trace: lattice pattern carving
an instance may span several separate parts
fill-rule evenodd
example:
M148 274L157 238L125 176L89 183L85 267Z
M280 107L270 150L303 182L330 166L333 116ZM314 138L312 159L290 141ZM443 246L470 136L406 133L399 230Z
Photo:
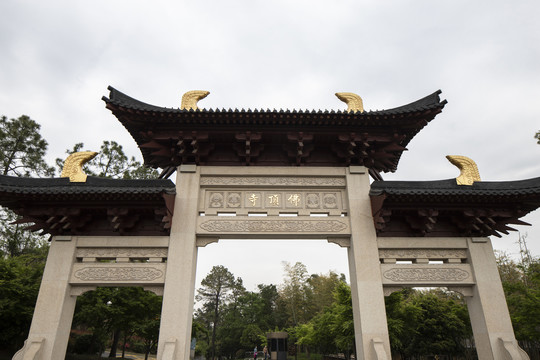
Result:
M340 187L344 188L346 185L345 177L316 177L282 176L245 176L241 177L229 176L202 176L200 181L201 186L281 186L317 187Z
M470 277L470 274L464 270L456 268L437 268L396 268L388 270L383 273L384 278L397 282L424 282L428 281L433 282L460 282Z
M252 232L259 233L269 233L273 232L278 233L337 233L345 231L349 228L348 224L342 220L319 220L315 221L305 220L288 220L284 219L270 220L216 220L203 221L199 227L206 232L215 233L248 233Z
M74 272L74 277L83 281L119 281L124 282L135 281L153 281L164 276L163 271L156 268L148 267L140 267L131 266L127 267L85 267Z

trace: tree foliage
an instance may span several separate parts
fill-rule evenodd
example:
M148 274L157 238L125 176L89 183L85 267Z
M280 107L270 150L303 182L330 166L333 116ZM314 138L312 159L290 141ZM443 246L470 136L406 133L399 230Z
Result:
M125 153L122 146L115 141L103 141L97 156L84 165L83 169L86 174L91 176L115 178L130 179L146 179L157 178L159 174L155 169L149 168L144 166L133 157L128 157ZM72 149L65 150L67 155L77 152L84 150L84 143L76 143ZM56 162L57 167L61 173L63 167L63 163L65 159L57 158Z
M40 135L40 125L25 114L17 118L9 119L5 116L0 117L0 171L2 175L25 177L33 176L42 177L53 176L54 168L48 166L44 158L48 145L47 141ZM0 256L8 256L12 257L31 252L45 245L46 241L44 237L24 230L26 225L15 224L11 225L18 218L13 212L7 209L0 209Z
M312 297L312 292L308 280L308 274L306 266L300 262L298 262L293 265L287 262L283 262L283 264L285 275L284 282L280 288L279 293L285 305L288 315L288 325L292 326L296 326L300 324L305 323L309 320L310 316L309 301Z
M540 258L525 257L524 259L531 259L518 263L513 260L506 254L502 253L497 257L499 272L501 276L503 287L508 305L513 326L517 339L523 341L536 342L540 342Z
M220 352L219 345L216 340L217 340L218 329L225 315L225 307L234 300L238 300L245 290L241 278L235 278L233 274L223 266L219 265L213 267L211 271L201 282L201 287L197 292L196 299L202 302L203 310L206 316L204 317L207 321L211 329L210 348L210 355L212 359ZM221 341L222 348L226 344Z
M0 117L0 156L1 166L0 170L3 175L21 176L26 177L32 176L45 177L54 175L54 168L48 166L44 158L48 145L47 141L39 134L40 125L25 114L16 119L9 119L5 116Z
M43 272L48 246L45 237L25 230L26 224L16 224L17 216L7 209L0 209L0 321L3 325L0 329L0 349L8 348L13 351L21 347L29 328ZM104 288L81 297L78 306L79 311L75 317L75 323L88 329L92 329L93 333L81 336L78 343L80 349L88 351L94 343L99 351L111 332L124 335L124 343L131 336L137 335L145 341L148 351L155 348L159 326L159 319L161 300L156 296L135 288ZM48 165L45 159L48 143L40 134L40 124L24 115L16 119L0 118L0 170L3 175L23 177L47 177L55 175L55 168ZM87 167L86 172L90 175L128 179L157 177L157 171L145 168L133 157L129 157L125 154L121 145L114 141L103 141L99 154ZM79 142L68 153L81 150L84 145ZM57 159L57 164L61 170L63 160ZM106 301L111 301L115 306L107 306Z
M111 287L100 287L95 290L84 294L78 298L74 319L74 326L91 331L95 344L89 348L101 347L100 352L104 350L105 341L113 334L117 334L117 342L123 333L125 341L137 334L146 344L147 355L154 348L157 342L162 298L139 287L127 287L123 288ZM113 343L113 351L116 344Z
M39 288L47 254L47 248L45 247L38 251L28 254L12 257L0 257L0 325L0 349L9 349L14 351L20 348L27 337Z

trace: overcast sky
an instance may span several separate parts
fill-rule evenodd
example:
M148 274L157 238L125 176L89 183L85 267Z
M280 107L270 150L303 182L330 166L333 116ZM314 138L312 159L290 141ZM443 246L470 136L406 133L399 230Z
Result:
M101 100L110 85L141 101L160 106L179 107L182 93L195 89L208 90L212 93L198 104L202 108L341 109L347 107L333 95L339 91L355 92L363 97L365 109L372 110L390 108L409 103L440 89L448 103L442 113L412 140L395 174L383 175L387 180L425 180L455 178L460 172L444 158L446 154L464 155L476 160L483 180L515 180L540 176L540 149L533 137L540 126L540 2L536 0L444 1L279 0L269 1L252 0L146 1L138 0L50 1L2 0L0 4L0 114L15 118L25 113L42 125L42 134L50 144L48 156L51 163L77 142L84 142L88 150L98 150L102 140L117 140L131 154L141 158L135 143ZM205 276L213 264L223 264L252 288L258 283L278 283L282 277L281 260L305 262L310 273L324 273L330 270L348 273L345 249L326 243L241 242L223 241L200 250L198 277ZM528 233L528 244L534 255L540 255L540 213L526 217L533 227L519 227L520 231ZM517 232L493 243L496 247L517 255Z

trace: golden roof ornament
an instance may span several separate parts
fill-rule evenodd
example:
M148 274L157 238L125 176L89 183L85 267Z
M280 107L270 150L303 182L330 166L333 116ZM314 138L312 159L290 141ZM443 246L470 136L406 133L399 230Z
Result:
M347 111L352 112L364 112L363 103L363 102L362 98L358 95L353 93L347 92L340 92L335 94L338 98L340 100L344 102L348 105L348 107Z
M95 157L99 153L89 151L77 152L72 154L68 156L64 163L63 169L60 177L69 177L70 182L86 182L87 176L83 171L82 168L83 165Z
M446 158L454 165L459 168L461 172L459 177L455 178L458 185L473 185L473 183L477 181L481 181L477 165L473 160L469 158L464 156L454 155L447 155Z
M181 105L180 109L184 110L185 109L189 110L193 109L194 110L198 109L197 104L198 101L203 99L211 93L209 91L199 90L193 90L187 92L182 96Z

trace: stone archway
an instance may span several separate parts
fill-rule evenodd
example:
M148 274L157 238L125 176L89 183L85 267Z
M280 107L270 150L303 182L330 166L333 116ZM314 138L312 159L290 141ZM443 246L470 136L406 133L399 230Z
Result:
M345 111L200 110L195 103L175 110L146 104L109 87L110 96L103 101L139 144L146 165L162 168L165 179L177 170L176 186L167 180L114 180L89 177L85 184L73 184L67 179L22 179L0 176L0 202L22 216L21 222L34 223L30 228L54 235L30 333L24 348L15 355L14 360L54 360L63 359L76 296L98 285L137 285L164 295L158 352L158 360L188 360L197 256L197 248L224 238L320 238L347 247L358 359L387 359L391 358L383 295L404 286L447 286L466 294L480 359L526 359L515 340L488 236L513 230L507 224L522 224L519 218L540 206L540 178L511 182L484 183L464 166L465 183L455 179L421 182L382 181L381 172L394 172L404 150L417 133L440 113L447 102L439 98L440 91L407 105L387 110L367 111L354 106ZM100 257L116 260L106 265L98 261ZM249 217L250 212L264 213L267 217ZM398 259L408 259L412 264L397 264ZM280 213L294 213L294 217L279 217ZM144 258L146 262L131 262L131 258ZM220 211L235 216L219 217ZM369 175L377 180L370 186ZM431 258L443 263L430 264Z

